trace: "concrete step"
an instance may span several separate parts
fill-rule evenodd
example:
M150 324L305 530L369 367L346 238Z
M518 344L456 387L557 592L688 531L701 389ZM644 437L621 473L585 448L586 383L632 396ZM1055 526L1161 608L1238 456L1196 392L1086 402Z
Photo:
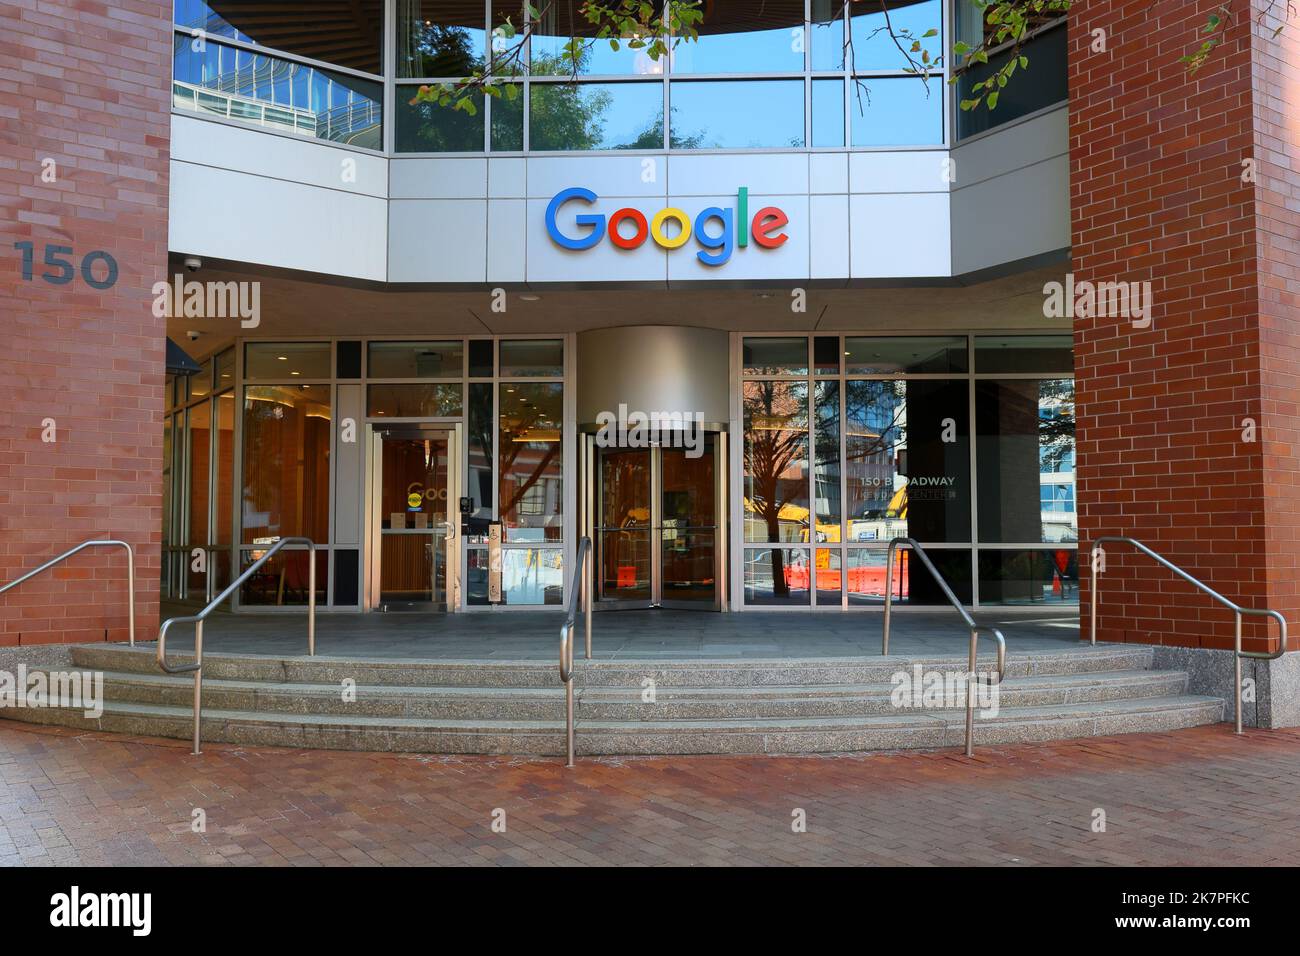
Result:
M815 753L960 746L964 736L964 709L836 717L636 721L579 721L579 752L585 754ZM564 746L563 722L534 720L468 720L292 714L204 709L204 741L268 746L438 753L517 754L559 754ZM1179 694L1175 696L1000 709L998 716L977 718L976 741L981 744L1037 741L1136 732L1168 731L1222 720L1223 700ZM88 719L82 712L64 708L6 709L1 714L12 719L137 735L188 738L192 727L189 707L131 702L106 702L101 717Z
M889 682L894 674L918 664L927 669L963 668L966 656L958 649L952 655L917 657L895 656L790 660L576 661L578 683L585 687L639 687L649 678L660 688L866 684ZM289 683L338 685L349 679L359 685L405 687L514 687L553 688L558 680L558 662L523 661L359 660L324 657L283 657L223 654L205 653L205 678ZM1123 670L1149 669L1155 649L1138 645L1102 645L1049 653L1009 654L1008 677L1064 675ZM152 645L139 645L135 648L99 644L78 646L71 651L74 665L105 672L159 674ZM981 671L992 666L993 655L983 648L978 663ZM192 661L192 657L178 653L169 659L179 663Z
M346 700L343 686L206 678L203 691L205 708L307 715L317 714L438 719L492 719L563 720L564 690L556 681L548 688L355 686ZM578 687L579 715L583 720L689 720L734 718L843 716L896 713L893 683L677 688L656 689L654 704L643 701L643 688ZM1026 706L1178 695L1187 688L1187 674L1176 671L1157 672L1135 670L1007 679L1000 688L1000 706ZM189 707L192 700L192 678L186 675L104 672L105 695L108 700Z

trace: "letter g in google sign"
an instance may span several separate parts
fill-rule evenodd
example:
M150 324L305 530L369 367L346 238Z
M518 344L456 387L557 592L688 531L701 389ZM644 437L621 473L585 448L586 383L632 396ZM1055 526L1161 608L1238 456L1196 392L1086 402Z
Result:
M618 209L607 217L598 213L578 213L572 222L581 235L571 236L561 231L557 221L562 207L571 202L581 202L591 206L599 200L595 192L581 187L571 187L555 195L546 208L546 229L553 242L567 250L582 251L596 246L606 235L615 246L624 250L636 250L649 239L664 249L676 249L686 244L693 236L702 248L695 255L705 265L720 266L728 262L736 248L746 248L750 242L765 249L776 249L789 238L782 230L790 223L787 214L777 206L763 207L750 218L748 210L748 188L739 188L735 208L709 207L701 211L693 222L683 210L671 207L659 211L648 221L643 213L632 207ZM676 230L669 236L666 225L670 220L676 224Z

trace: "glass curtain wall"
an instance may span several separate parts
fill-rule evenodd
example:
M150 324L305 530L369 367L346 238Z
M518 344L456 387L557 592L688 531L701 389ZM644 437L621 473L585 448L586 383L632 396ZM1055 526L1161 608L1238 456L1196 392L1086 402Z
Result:
M1068 336L745 336L741 343L743 431L742 472L743 599L746 606L849 607L883 602L888 542L898 536L918 539L961 601L986 604L1077 601L1077 522L1074 489L1074 418L1071 341ZM935 604L943 600L934 580L903 554L893 572L893 595L904 603Z

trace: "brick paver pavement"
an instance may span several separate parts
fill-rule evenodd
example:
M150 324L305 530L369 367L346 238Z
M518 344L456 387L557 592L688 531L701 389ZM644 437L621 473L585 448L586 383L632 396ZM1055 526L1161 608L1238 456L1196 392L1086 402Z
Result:
M972 762L955 751L814 757L716 757L588 759L569 772L555 759L413 756L209 745L203 758L193 758L182 742L124 738L0 721L0 864L327 864L564 865L599 864L1255 864L1300 863L1300 731L1254 731L1235 739L1226 724L1172 733L983 748ZM194 809L206 813L206 833L191 832ZM807 832L792 832L795 810L806 812ZM1105 810L1106 832L1093 832L1094 809ZM493 832L494 811L504 811L505 832Z

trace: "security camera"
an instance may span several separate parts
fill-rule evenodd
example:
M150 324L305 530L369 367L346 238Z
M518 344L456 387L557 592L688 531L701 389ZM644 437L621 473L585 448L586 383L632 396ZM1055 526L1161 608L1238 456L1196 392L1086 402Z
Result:
M198 341L201 335L202 334L198 331L191 330L186 333L187 338L192 342Z
M184 261L185 268L190 272L197 272L202 266L202 260L197 257L187 257Z

